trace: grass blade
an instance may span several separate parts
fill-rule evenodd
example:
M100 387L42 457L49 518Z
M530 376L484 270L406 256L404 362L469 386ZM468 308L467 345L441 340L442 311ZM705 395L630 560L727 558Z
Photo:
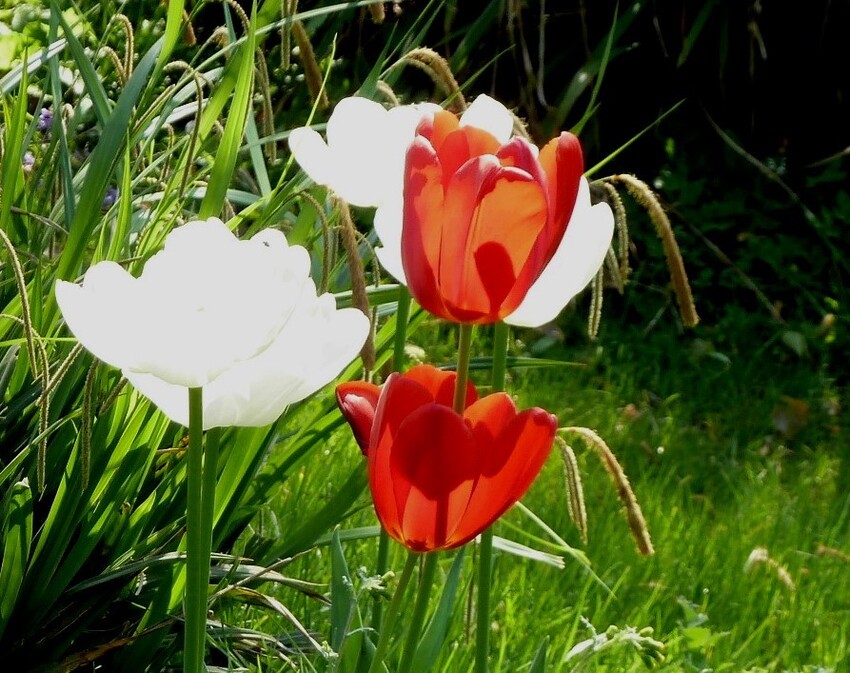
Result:
M452 566L446 578L439 602L430 622L417 648L412 664L411 673L426 673L432 670L436 662L446 638L449 625L452 615L463 564L464 548L461 548L454 559Z
M221 211L236 163L245 130L246 121L251 104L253 85L256 16L250 22L247 40L234 58L238 63L238 71L233 99L208 185L206 193L199 210L199 217L204 218L218 215Z
M29 554L33 531L33 512L32 493L26 478L13 485L7 493L4 509L2 529L2 542L3 546L2 565L0 569L0 634L1 636L15 606L22 583Z

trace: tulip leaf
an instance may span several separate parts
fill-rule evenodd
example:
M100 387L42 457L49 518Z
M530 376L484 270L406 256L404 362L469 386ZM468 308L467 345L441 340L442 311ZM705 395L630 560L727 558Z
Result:
M2 565L0 565L0 636L3 632L17 601L22 584L31 546L33 530L33 509L32 494L27 478L16 483L7 491L3 506L2 531Z
M166 24L163 37L163 48L157 61L156 68L157 72L161 71L176 45L179 38L184 29L184 12L185 0L169 0L166 4L167 9L166 20Z
M56 137L59 149L58 156L59 169L61 174L62 196L66 217L69 221L73 219L76 207L74 200L73 170L71 164L71 153L69 148L65 125L60 123L51 126L51 135ZM55 102L62 99L62 86L60 78L59 61L57 54L53 53L49 57L48 65L51 93ZM51 12L50 29L49 37L51 44L57 43L60 13Z
M331 571L330 644L333 650L338 653L339 658L336 670L339 673L355 673L360 659L364 638L353 581L346 562L340 540L338 527L331 536Z
M546 667L546 658L549 638L547 635L543 640L527 673L545 673Z
M242 44L234 59L238 64L238 71L234 93L224 131L216 152L215 159L208 183L206 193L199 209L199 218L205 218L219 215L223 206L227 190L234 172L252 100L254 69L254 56L256 37L256 15L253 15L249 24L246 42Z
M67 41L64 39L57 40L53 39L48 46L29 57L25 63L18 64L0 79L0 94L7 94L16 87L23 77L26 70L27 75L37 70L44 62L62 52L67 45Z
M314 544L324 531L342 519L361 495L367 484L367 475L364 467L360 469L354 469L346 481L326 503L321 509L310 517L288 537L284 539L280 548L273 551L272 556L287 556L307 548Z
M548 367L583 367L584 363L531 357L519 356L508 356L506 360L508 369L550 368ZM493 363L493 358L489 355L470 358L469 370L488 370L492 369ZM450 371L454 371L456 367L456 363L449 363L439 368Z
M558 555L534 549L518 542L504 538L494 536L493 541L494 548L507 553L523 558L536 561L560 569L564 569L565 565L564 558Z
M24 181L23 165L24 149L26 145L24 140L27 111L27 78L26 73L21 80L19 93L13 102L3 97L2 102L3 117L6 121L3 140L5 150L2 156L2 178L0 182L3 197L0 201L0 227L5 232L11 233L14 226L14 237L25 242L27 233L19 218L12 218L12 206L21 196L19 190Z
M380 526L364 526L355 528L341 529L335 531L338 535L341 542L345 542L369 539L375 538L379 536L381 530ZM316 546L326 546L331 543L332 533L327 533L319 537L315 542Z
M463 565L464 548L461 548L455 558L443 585L443 590L436 609L418 646L412 664L411 673L426 673L432 670L436 662L446 638L452 614Z
M56 272L56 278L70 280L75 276L95 226L100 217L102 201L117 158L121 155L121 149L127 139L127 133L134 110L145 87L149 75L162 44L161 39L154 44L140 61L129 79L103 128L101 136L88 161L88 168L78 201L78 208L69 227L69 235ZM45 311L49 321L53 311ZM55 308L55 301L50 305Z
M334 651L340 652L356 602L353 588L353 584L340 542L338 530L334 530L331 540L331 575L330 644Z
M101 78L91 61L88 57L83 46L60 9L56 0L51 0L51 16L57 18L62 27L67 44L84 83L99 124L104 127L110 116L110 102Z

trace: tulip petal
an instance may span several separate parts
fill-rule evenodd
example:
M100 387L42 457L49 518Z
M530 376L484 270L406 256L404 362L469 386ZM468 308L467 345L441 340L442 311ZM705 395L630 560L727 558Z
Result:
M333 184L336 174L334 168L332 154L326 143L319 133L308 127L291 129L288 139L289 148L297 162L308 176L317 184L326 185Z
M476 127L486 131L490 134L501 144L505 143L510 139L515 119L504 105L486 94L478 96L460 118L460 127Z
M449 111L441 110L432 115L424 118L419 124L416 130L416 134L427 140L429 145L436 151L441 147L447 137L459 128L459 121L457 117Z
M449 318L464 322L494 323L515 309L533 280L527 264L538 243L538 237L545 228L547 217L546 197L540 184L524 171L511 167L502 167L495 157L485 155L471 160L453 177L447 189L442 217L451 220L443 223L439 269L439 282L444 304L449 308ZM521 276L527 280L517 283Z
M580 183L584 171L583 156L580 143L577 137L570 133L562 132L559 137L551 140L540 150L539 161L548 178L550 209L550 219L554 226L559 228L566 227L577 200Z
M272 344L256 357L237 363L203 388L203 428L235 426L258 427L272 423L281 415L287 406L303 399L331 381L342 368L356 356L368 332L368 319L357 309L335 310L332 296L326 295L317 298L311 282L305 290L305 299ZM135 387L158 406L173 421L188 427L188 397L184 386L171 384L151 374L124 370L124 374Z
M188 387L198 387L206 385L235 363L252 358L267 347L286 323L307 283L310 263L308 253L300 246L289 247L283 233L269 229L246 241L239 241L220 220L212 219L202 222L193 222L176 229L167 237L165 247L148 261L138 282L135 328L144 336L144 344L132 362L124 364L131 371L150 373L168 382ZM265 288L266 292L256 292L257 287Z
M418 408L433 403L433 397L420 383L408 380L397 374L391 374L383 385L376 412L369 444L368 461L369 484L377 516L388 533L397 540L402 541L402 518L403 510L397 506L397 498L403 503L410 485L394 484L390 464L396 436L403 421Z
M328 183L337 194L353 205L369 207L377 205L384 200L385 184L381 183L387 172L385 162L388 146L376 140L381 138L387 126L389 112L379 104L363 97L350 97L342 100L337 104L327 124L327 142L332 151L332 158L335 167L333 180ZM363 171L363 162L368 159L372 168ZM400 157L403 151L398 147Z
M441 169L436 153L426 139L417 136L408 150L405 173L403 224L401 236L401 247L403 270L413 297L427 311L442 317L446 312L437 283L443 228L442 212L444 198Z
M519 307L504 319L506 323L519 326L536 327L554 319L576 294L586 287L603 262L611 243L614 229L613 213L607 204L601 203L591 206L588 182L582 179L576 207L561 243L549 263L531 287Z
M337 405L351 428L355 438L363 454L367 456L369 441L381 387L365 381L352 381L341 384L336 387L336 393Z
M115 262L101 262L91 267L85 275L82 286L64 281L57 281L55 288L56 299L68 328L81 343L100 360L117 367L123 367L133 362L139 350L144 344L138 331L134 329L136 302L133 297L137 296L137 280Z
M376 209L372 225L383 247L376 247L375 251L382 266L389 273L402 285L407 285L402 259L402 231L403 203L401 199L395 199L387 202Z
M557 419L546 411L535 408L518 413L502 430L491 445L476 445L484 462L491 462L488 468L489 474L482 474L473 488L468 507L447 542L448 548L459 546L469 541L491 525L525 494L547 459L552 446L557 425Z
M483 476L491 476L501 468L508 457L493 452L497 445L497 441L504 429L517 415L517 409L511 397L506 393L501 392L488 395L467 408L464 413L464 418L470 426L480 452L480 463L479 468Z
M422 364L413 367L404 374L405 379L415 381L428 390L437 404L452 408L454 401L454 394L457 378L456 372L438 369L429 365ZM477 391L471 381L467 381L467 389L465 401L465 407L474 403L478 398Z
M405 152L420 121L440 110L439 106L428 103L400 106L387 110L376 102L360 97L350 97L344 99L336 106L327 123L327 143L313 130L306 127L290 131L289 143L292 154L304 170L316 183L328 186L342 198L353 205L368 207L379 206L387 201L401 199ZM369 169L363 171L364 161L368 161Z
M439 404L428 404L412 412L400 426L393 445L390 465L392 478L396 487L396 504L402 515L402 527L405 544L412 549L422 551L437 549L443 546L449 531L455 529L457 521L467 507L476 471L476 457L472 435L462 418L450 408Z
M466 127L453 132L447 136L442 144L435 147L443 173L443 184L447 186L453 175L472 158L484 155L495 155L499 149L500 145L499 141L488 132L474 127Z

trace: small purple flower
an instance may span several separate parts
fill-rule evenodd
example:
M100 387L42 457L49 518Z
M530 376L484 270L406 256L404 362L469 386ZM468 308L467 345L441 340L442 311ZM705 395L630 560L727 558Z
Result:
M103 200L101 208L104 212L108 210L116 201L118 197L119 193L117 187L109 186L107 190Z
M40 132L45 133L49 133L52 126L54 117L52 109L42 107L39 115L36 128Z
M22 161L22 166L24 173L30 173L34 166L35 162L35 158L31 151L27 151L24 155Z

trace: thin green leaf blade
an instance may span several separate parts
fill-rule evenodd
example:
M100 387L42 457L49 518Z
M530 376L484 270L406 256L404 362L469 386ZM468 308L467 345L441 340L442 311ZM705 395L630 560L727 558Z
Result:
M206 193L199 209L199 217L206 218L218 215L221 211L236 164L245 129L246 122L251 105L253 86L256 18L252 17L246 42L241 47L234 59L238 59L238 72L234 94L224 131L209 180Z
M412 664L411 673L426 673L432 670L436 662L446 638L453 611L462 568L465 548L461 548L454 559L452 566L446 578L438 605L418 646Z
M32 493L27 479L25 478L13 485L7 493L2 524L2 543L3 547L2 564L0 568L0 636L3 633L17 601L29 556L33 530L33 512Z

